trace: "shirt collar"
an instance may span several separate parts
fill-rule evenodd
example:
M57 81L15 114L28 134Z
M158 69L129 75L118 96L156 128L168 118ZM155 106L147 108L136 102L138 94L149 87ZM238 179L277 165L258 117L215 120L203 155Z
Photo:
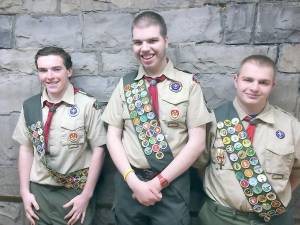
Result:
M262 121L266 123L273 124L274 124L275 120L274 119L274 113L271 105L270 105L268 101L262 112L259 113L256 117L256 118L261 120ZM237 98L235 98L233 102L233 104L241 120L242 119L249 114L245 113L243 110L240 106L237 100Z
M168 59L168 63L167 64L161 73L162 74L166 76L169 80L173 80L178 81L178 78L176 76L175 69L173 64L170 59L169 61ZM148 75L147 74L144 69L142 65L140 65L138 70L138 74L135 79L135 80L139 80L143 78L144 75Z
M64 102L68 104L73 105L75 104L74 97L75 93L74 95L74 89L72 84L68 84L67 88L63 96L60 101ZM51 102L50 98L49 97L45 88L44 87L41 98L42 107L43 107L43 103L46 101L47 101ZM54 103L56 103L57 102L52 102Z

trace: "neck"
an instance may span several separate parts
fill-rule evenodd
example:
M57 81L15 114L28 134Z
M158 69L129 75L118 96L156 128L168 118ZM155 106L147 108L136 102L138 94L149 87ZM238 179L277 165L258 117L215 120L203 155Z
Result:
M263 111L266 105L266 102L263 106L257 105L246 105L242 103L241 103L239 99L237 99L237 102L242 110L246 113L248 114L246 115L256 115Z

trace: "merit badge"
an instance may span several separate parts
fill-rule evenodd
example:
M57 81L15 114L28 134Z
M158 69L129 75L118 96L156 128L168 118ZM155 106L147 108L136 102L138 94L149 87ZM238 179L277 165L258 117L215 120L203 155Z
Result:
M262 203L266 202L267 200L266 196L262 195L258 195L260 196L257 196L258 201Z
M233 118L231 121L231 122L233 125L237 125L239 123L239 119L237 118Z
M249 203L252 205L256 205L258 202L257 198L253 196L254 197L250 197L249 199Z
M76 105L72 105L69 111L69 116L74 117L76 117L79 113L79 109Z
M241 166L245 169L249 168L250 164L248 160L242 160L241 162Z
M247 169L245 170L244 171L244 175L249 178L253 176L253 171L251 169Z
M254 189L252 189L255 194L260 195L258 194L262 193L262 189L261 186L257 185L254 187L252 188Z
M177 109L171 109L170 114L170 118L173 120L177 120L180 116L180 111Z
M249 197L253 196L253 192L250 188L246 188L244 191L245 195L248 197Z
M232 165L234 170L237 171L241 170L241 166L238 162L234 162L236 163L232 163L234 164ZM239 180L244 179L244 177L243 173L236 173L236 176L240 178Z
M216 156L216 160L218 163L220 167L221 170L223 168L221 167L225 165L225 158L226 160L225 155L225 150L221 148L217 148Z
M69 133L68 138L70 142L74 142L73 143L78 141L78 133L74 131L73 131Z
M163 152L160 151L156 153L155 156L156 158L160 160L160 159L164 158L164 156Z
M179 82L173 82L169 85L169 89L173 92L177 93L181 91L182 87L182 84Z
M263 174L259 174L257 177L258 181L262 183L263 183L267 181L267 179L266 175Z
M256 178L255 177L251 177L250 179L249 177L249 184L254 187L255 186L256 186L258 182Z
M261 166L259 165L255 165L257 166L253 166L255 167L253 168L255 173L260 174L264 171L263 170Z
M232 154L231 153L229 157L231 161L235 162L239 159L238 158L237 154L233 153Z
M240 185L244 188L247 188L249 186L249 182L245 179L243 179L240 181Z
M217 128L222 129L224 127L224 123L222 122L218 122L217 124Z
M277 130L276 133L277 138L282 139L285 137L285 133L283 131L279 130Z

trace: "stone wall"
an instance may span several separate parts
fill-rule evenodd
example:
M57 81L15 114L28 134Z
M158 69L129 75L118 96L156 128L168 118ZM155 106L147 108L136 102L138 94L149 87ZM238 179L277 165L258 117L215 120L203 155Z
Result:
M19 114L22 101L29 96L39 92L40 87L34 66L33 57L38 48L47 45L55 45L65 48L71 53L74 63L74 82L103 101L107 101L119 78L127 72L135 69L137 64L131 52L131 40L130 25L135 13L145 9L154 9L160 12L166 20L169 30L169 55L177 67L193 72L200 72L202 76L202 84L209 106L219 105L224 99L232 99L234 92L232 78L242 58L254 53L266 54L276 61L278 68L278 85L270 101L284 108L300 118L300 4L299 0L290 1L246 0L240 1L230 0L105 0L0 0L0 139L1 143L0 152L0 196L18 196L17 158L18 146L10 139ZM115 170L110 160L107 160L97 193L98 211L95 224L108 225L114 223L110 211L113 197L112 186L112 177ZM0 225L25 225L21 203L0 202ZM300 196L299 189L294 198L299 210L300 203L296 201ZM296 214L297 224L300 224L300 215Z

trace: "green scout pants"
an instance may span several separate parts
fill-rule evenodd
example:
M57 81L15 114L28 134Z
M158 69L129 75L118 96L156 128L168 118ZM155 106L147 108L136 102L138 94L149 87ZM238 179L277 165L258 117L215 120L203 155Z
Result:
M43 185L31 182L30 187L31 192L35 195L35 197L40 209L36 212L39 218L36 224L39 225L66 225L67 221L63 219L71 209L71 207L67 209L63 208L62 206L69 201L79 194L80 194L80 190L69 189L62 187ZM84 225L91 225L93 218L95 210L95 200L92 198L87 209L86 216L85 215ZM75 225L81 225L80 220Z
M136 200L132 198L132 192L124 181L121 175L116 173L115 180L115 200L113 210L115 217L115 221L117 225L182 225L186 225L190 224L189 206L187 200L184 200L181 195L176 188L172 184L170 185L162 191L162 196L163 196L161 201L152 206L144 206ZM182 179L186 184L184 188L185 193L189 193L190 186L189 183L189 174L187 173L177 179Z
M294 225L293 216L293 211L291 207L287 207L287 211L283 214L279 216L275 217L268 223L266 223L254 213L246 213L235 210L218 204L214 201L207 197L204 204L200 210L198 216L198 225Z

